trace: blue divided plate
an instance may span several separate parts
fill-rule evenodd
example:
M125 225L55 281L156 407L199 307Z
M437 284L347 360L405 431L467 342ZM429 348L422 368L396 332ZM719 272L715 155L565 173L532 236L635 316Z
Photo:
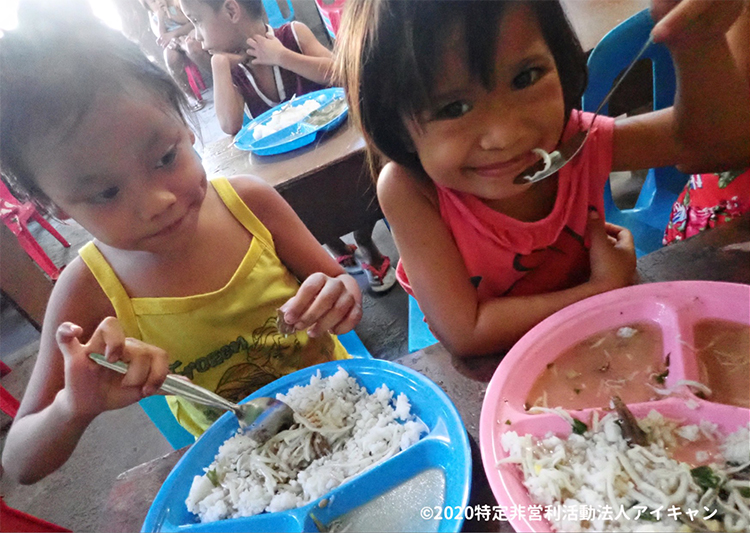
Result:
M187 511L185 504L194 476L203 474L204 470L213 460L221 444L236 432L238 424L233 414L225 413L187 452L170 473L153 502L142 528L142 532L227 532L256 531L319 532L310 513L322 524L327 525L346 514L351 520L367 520L365 529L373 531L375 522L390 531L427 531L458 532L463 524L463 517L450 517L440 520L422 519L420 511L429 506L436 517L440 508L464 509L468 502L472 468L469 441L462 421L452 402L442 390L425 376L396 363L374 359L350 359L321 364L292 373L262 388L247 398L270 397L287 392L292 386L309 384L311 376L319 370L323 377L330 376L342 367L370 392L384 384L394 391L394 397L403 391L408 397L414 414L428 426L429 433L411 447L343 484L326 495L302 507L286 511L200 524L196 516ZM444 481L443 500L430 488L430 502L412 496L419 491L419 484L435 471ZM404 523L383 523L383 516L394 515L397 508L403 508ZM368 506L376 506L380 495L387 508L372 509L372 516L368 516Z
M253 136L254 129L258 126L269 122L274 112L279 110L290 102L285 102L260 115L243 126L234 138L234 145L239 149L253 152L258 155L273 155L288 152L307 145L313 142L321 132L333 130L344 122L348 114L348 107L344 106L343 110L336 116L324 124L316 125L305 123L303 119L261 139L255 140ZM316 100L322 107L334 100L346 98L343 88L336 87L321 90L306 94L293 100L290 105L296 107L310 100Z

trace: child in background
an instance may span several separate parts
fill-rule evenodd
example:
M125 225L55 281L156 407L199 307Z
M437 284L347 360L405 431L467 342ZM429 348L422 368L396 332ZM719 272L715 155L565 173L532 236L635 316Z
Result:
M558 1L501 2L348 0L337 42L337 69L345 86L353 118L363 130L371 153L388 160L377 180L378 197L402 258L397 270L402 286L416 297L434 333L458 357L504 351L541 320L573 302L632 283L636 263L631 233L603 221L603 187L611 171L682 164L684 169L730 167L750 153L748 87L732 61L724 34L742 8L742 2L700 2L685 0L672 10L676 2L654 0L653 12L661 22L653 29L654 40L668 44L676 63L679 88L674 108L626 119L597 118L583 150L554 176L533 184L514 184L514 179L539 158L534 149L550 152L577 132L590 127L593 116L576 110L586 83L586 59ZM705 80L722 79L722 91L705 90Z
M0 39L0 159L5 180L61 219L72 218L95 237L63 271L48 302L36 365L4 447L3 468L22 483L33 483L64 464L92 419L104 411L124 407L157 392L168 372L181 375L235 402L264 385L301 367L349 357L335 335L350 331L361 318L361 295L357 282L333 260L274 189L249 175L209 181L193 146L195 137L181 114L187 103L172 79L123 36L87 18L79 24L63 24L40 31L24 22ZM175 417L195 435L199 434L220 414L168 396ZM124 376L95 364L88 356L95 352L130 364ZM284 322L295 332L281 335L277 320Z
M164 49L164 61L170 73L192 103L194 97L187 78L185 68L191 62L205 72L210 72L210 57L196 40L194 34L194 28L181 11L175 0L139 0L142 6L148 11L150 24L158 45ZM196 111L204 107L205 103L199 96L191 106L191 110Z
M320 43L309 28L300 22L294 21L275 29L266 24L262 0L180 0L183 12L196 28L196 37L210 55L214 82L214 95L216 111L222 130L232 136L242 128L245 113L252 118L289 99L330 86L332 62L330 51Z
M196 28L197 38L212 56L215 107L222 131L234 135L242 128L244 113L253 118L286 100L330 86L333 62L331 52L319 42L310 29L302 23L295 21L274 29L265 23L262 0L180 0L183 12ZM356 261L353 247L339 239L326 243L341 265L351 273L366 272L371 290L384 293L395 284L396 275L388 257L381 254L372 239L373 226L358 229L354 236L364 260Z

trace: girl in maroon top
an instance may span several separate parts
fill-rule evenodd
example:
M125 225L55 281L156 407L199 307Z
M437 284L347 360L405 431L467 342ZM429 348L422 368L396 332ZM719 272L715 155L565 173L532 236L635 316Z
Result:
M215 108L222 130L234 136L241 128L245 114L253 118L287 100L331 85L333 61L331 52L319 42L310 29L303 23L294 21L275 29L266 24L262 0L180 0L183 12L196 28L196 37L212 57ZM355 231L354 238L360 247L361 261L355 257L354 248L339 239L326 243L340 264L353 274L365 270L371 291L384 293L395 284L396 275L388 257L381 254L372 239L372 225Z
M295 21L274 29L265 23L265 14L261 0L181 0L182 10L196 28L196 37L210 54L213 74L215 106L221 129L232 136L242 128L245 112L252 118L289 99L330 85L332 72L332 56L330 51L321 44L305 24Z

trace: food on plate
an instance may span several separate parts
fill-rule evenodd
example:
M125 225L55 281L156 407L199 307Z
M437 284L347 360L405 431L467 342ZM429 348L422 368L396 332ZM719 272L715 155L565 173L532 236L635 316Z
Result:
M750 423L724 438L713 423L686 424L666 418L654 410L637 422L649 441L646 446L629 443L624 437L618 414L611 412L602 417L595 410L589 427L559 408L558 413L570 422L574 430L568 437L559 437L549 433L541 439L529 434L520 436L514 431L505 431L500 438L502 447L509 456L498 462L498 468L519 468L533 505L544 506L544 514L555 531L748 531L750 523ZM574 431L578 424L585 426L583 431Z
M626 404L654 400L660 397L653 387L663 387L668 371L668 360L664 361L661 329L653 323L643 322L606 330L588 337L564 351L553 362L549 363L534 383L526 399L526 407L560 407L572 410L607 406L613 394L619 396Z
M298 122L320 107L320 103L313 99L309 99L298 105L291 105L291 103L272 113L270 120L264 123L256 125L253 129L253 139L257 141L267 136L277 132L289 126Z
M343 96L334 99L322 107L312 112L309 116L304 119L305 123L315 126L323 126L341 114L347 106L346 101Z
M746 324L714 319L703 319L694 324L694 349L699 365L700 380L712 390L711 401L724 404L750 408L750 327Z
M370 393L340 367L331 377L322 378L319 372L311 377L309 385L292 387L288 392L276 396L295 410L295 422L293 426L260 445L239 431L222 444L215 459L202 476L195 476L186 503L188 511L197 515L204 522L285 510L301 506L329 492L349 479L416 443L427 430L426 426L412 414L408 398L402 393L396 396L385 384Z
M279 332L280 333L285 336L293 334L296 330L293 324L288 324L285 320L285 313L281 309L277 309L276 325Z

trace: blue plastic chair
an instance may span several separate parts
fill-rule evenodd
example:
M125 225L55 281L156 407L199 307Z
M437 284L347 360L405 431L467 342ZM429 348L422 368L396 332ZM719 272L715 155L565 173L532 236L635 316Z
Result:
M661 247L663 234L669 219L672 206L688 180L688 176L680 172L674 167L662 167L649 170L635 206L631 209L620 209L614 204L610 182L606 183L604 201L606 219L610 222L626 227L633 233L638 257ZM592 51L588 60L589 84L583 96L582 110L593 112L602 101L619 74L626 68L649 37L654 24L647 9L627 19L605 35ZM660 44L650 46L643 55L652 61L653 83L653 110L662 109L673 105L676 87L674 68L671 56L667 48ZM602 114L608 113L608 106L604 106Z
M179 449L195 443L195 437L182 426L179 423L170 409L165 396L155 395L142 399L139 404L160 432L174 449Z
M195 437L180 425L168 406L165 396L157 395L142 399L139 403L150 419L174 449L178 449L195 443ZM354 358L372 359L373 358L354 330L337 337L350 355Z
M408 299L408 349L410 354L438 342L429 328L424 319L424 315L418 304L417 300L409 294Z
M285 23L294 20L294 11L291 0L263 0L264 7L269 20L270 25L275 28L279 27ZM289 15L285 17L282 12L280 7L279 2L286 3Z

